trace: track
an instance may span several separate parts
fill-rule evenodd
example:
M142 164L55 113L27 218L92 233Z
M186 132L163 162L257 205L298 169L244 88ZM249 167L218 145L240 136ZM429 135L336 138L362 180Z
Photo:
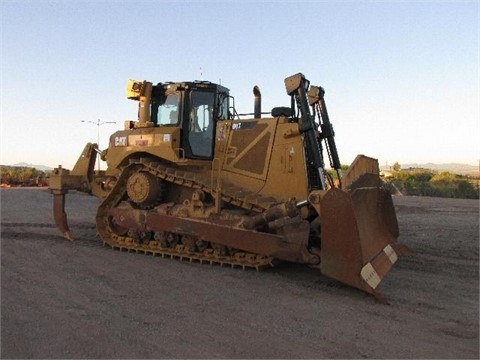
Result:
M273 258L267 256L230 249L219 248L213 243L207 242L173 233L143 233L139 234L132 231L118 232L110 221L109 210L119 205L125 197L127 181L132 174L139 171L147 171L162 180L176 185L199 190L215 196L213 187L207 186L204 180L193 173L181 171L167 167L157 162L153 162L148 159L132 160L129 165L123 168L121 174L112 190L99 207L96 218L98 232L105 246L124 251L128 251L197 262L224 265L235 267L260 269L273 266ZM245 210L259 213L265 211L272 205L276 203L276 199L259 196L237 188L227 186L221 194L222 200Z

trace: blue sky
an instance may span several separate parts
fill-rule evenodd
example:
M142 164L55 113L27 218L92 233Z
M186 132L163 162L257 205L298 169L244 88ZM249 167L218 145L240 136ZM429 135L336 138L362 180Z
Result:
M253 112L252 86L258 85L262 91L263 111L290 103L282 81L286 77L301 71L313 84L325 87L327 105L334 128L341 162L348 165L358 153L378 158L381 165L394 163L457 162L478 165L480 158L479 139L479 3L474 1L127 1L1 1L1 144L0 163L5 165L23 162L71 168L87 141L96 142L99 129L101 147L105 147L110 133L123 127L124 119L136 119L137 103L124 98L127 79L147 80L155 82L203 79L221 83L230 89L239 112ZM98 120L118 123L99 126L86 122Z

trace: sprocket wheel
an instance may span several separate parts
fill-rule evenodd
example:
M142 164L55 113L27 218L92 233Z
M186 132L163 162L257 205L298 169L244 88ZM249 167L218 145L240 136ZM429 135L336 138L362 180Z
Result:
M160 203L164 192L165 185L161 180L151 173L143 171L137 171L128 178L126 186L127 195L132 202L142 208L148 209Z

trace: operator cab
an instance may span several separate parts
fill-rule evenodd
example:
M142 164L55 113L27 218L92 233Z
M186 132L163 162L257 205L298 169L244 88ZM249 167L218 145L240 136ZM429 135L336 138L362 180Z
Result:
M185 152L185 157L195 159L213 159L213 154L216 122L221 119L230 119L229 106L229 90L223 86L203 81L170 83L160 83L152 87L151 104L151 121L154 126L169 126L180 127L182 131L182 142L181 146Z

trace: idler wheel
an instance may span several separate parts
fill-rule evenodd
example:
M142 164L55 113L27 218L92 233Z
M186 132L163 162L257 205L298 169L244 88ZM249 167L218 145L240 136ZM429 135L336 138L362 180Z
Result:
M138 172L132 175L131 175L127 182L126 189L127 187L127 193L130 200L139 205L155 205L155 203L159 201L162 194L162 186L161 182L158 178L151 174L147 172Z

